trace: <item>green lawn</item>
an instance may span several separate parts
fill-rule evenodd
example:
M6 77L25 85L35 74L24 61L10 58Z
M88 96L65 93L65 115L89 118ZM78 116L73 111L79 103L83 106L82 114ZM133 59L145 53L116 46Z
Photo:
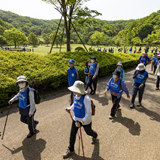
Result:
M35 53L42 54L40 55L44 55L48 53L49 53L51 46L52 45L40 45L36 47L34 47L30 45L26 46L28 47L24 47L27 49L31 49L33 48ZM117 51L115 52L118 52L118 50L116 46L105 46L103 45L99 46L100 48L101 47L102 52L104 48L107 48L107 52L109 48L113 48ZM83 45L81 44L71 44L71 51L74 51L76 47L83 47ZM53 53L57 52L58 53L60 49L59 47L57 48L54 46L52 50L52 54ZM66 51L66 45L67 44L63 45L61 51L64 52ZM92 49L93 47L96 51L98 47L97 48L97 46L92 46ZM90 45L86 45L86 46L88 50L91 46ZM144 48L146 47L142 47L141 53L142 52L144 52ZM130 46L126 47L127 49L128 50L129 50ZM134 47L132 47L133 48L132 50L132 54L134 51ZM150 53L152 48L153 48L152 46L149 50ZM136 47L137 49L138 52L139 47ZM22 49L22 47L20 48L16 48L18 49ZM124 46L120 47L118 48L124 48L122 47ZM154 48L156 48L155 46ZM130 52L126 52L128 53Z

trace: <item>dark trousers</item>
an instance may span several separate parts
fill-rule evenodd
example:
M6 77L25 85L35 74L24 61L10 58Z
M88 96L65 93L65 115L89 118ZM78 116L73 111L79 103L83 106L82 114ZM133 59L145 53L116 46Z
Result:
M157 70L157 65L154 65L154 69L153 73L155 74L156 68Z
M92 81L93 75L90 75L89 77L89 81L87 85L86 86L86 90L85 88L86 92L89 86L91 88L91 92L94 92L95 94L97 86L98 76L95 76L97 77L93 80ZM92 89L92 85L93 83L93 87Z
M159 80L160 76L157 76L156 87L159 88Z
M74 102L74 94L75 93L71 92L70 99L71 103L70 101L70 107Z
M73 119L71 130L70 137L70 142L69 147L68 147L70 151L74 151L74 145L76 140L76 136L78 129L78 127L76 127L75 122ZM91 123L87 125L83 125L83 127L87 135L92 136L94 138L98 137L97 136L97 133L96 132L92 130L92 123Z
M145 87L144 85L143 87L139 89L139 86L137 86L133 85L133 90L131 103L134 104L136 96L137 96L137 92L139 91L139 103L141 103L144 91Z
M119 98L117 98L117 96L110 95L112 96L112 101L113 105L111 109L111 114L109 115L114 116L115 116L116 112L116 110L120 107L119 102L120 104L121 97Z
M21 121L22 122L28 125L28 127L30 134L35 133L35 125L34 121L35 123L34 119L34 115L36 111L35 111L33 115L30 117L29 116L29 112L28 115L22 115L22 113L20 119Z

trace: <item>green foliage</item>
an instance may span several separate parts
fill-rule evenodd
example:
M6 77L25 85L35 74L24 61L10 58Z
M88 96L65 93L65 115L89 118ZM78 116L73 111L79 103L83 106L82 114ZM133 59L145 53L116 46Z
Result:
M28 39L31 44L33 44L33 46L34 46L39 43L39 41L35 34L31 32L29 35Z
M117 53L115 54L103 52L62 52L53 54L49 54L45 56L33 53L16 52L4 51L0 51L0 98L1 96L0 102L0 106L7 104L8 100L15 95L18 91L18 87L15 85L16 79L19 75L24 75L28 78L30 86L38 89L38 87L44 89L48 86L55 88L59 87L63 83L67 83L67 76L68 62L70 58L74 59L76 63L76 67L80 73L80 77L83 82L85 77L84 72L85 62L90 59L91 56L96 56L101 69L101 76L105 76L114 71L115 68L118 61L122 61L125 68L136 65L138 63L139 63L138 59L141 54L135 53L137 54L131 54Z
M26 41L26 37L24 33L23 34L20 30L13 28L10 30L5 30L4 35L7 41L9 42L13 42L15 46L15 49L17 44L21 44Z
M76 46L75 51L80 52L84 52L86 50L82 47L77 47Z
M50 45L50 40L48 36L45 36L44 39L44 43L47 44L47 47L49 43Z
M95 31L94 34L92 34L90 38L92 42L98 46L99 44L105 40L105 37L103 32L101 32Z
M7 42L6 39L2 36L0 36L0 45L4 45L8 43Z

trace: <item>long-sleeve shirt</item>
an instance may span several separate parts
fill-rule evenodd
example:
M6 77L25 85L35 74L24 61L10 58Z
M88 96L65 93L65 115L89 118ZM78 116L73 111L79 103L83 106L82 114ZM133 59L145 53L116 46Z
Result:
M99 66L97 62L96 61L97 64L95 68L95 72L93 76L93 79L97 78L95 77L98 76L99 70Z
M30 107L29 114L33 114L36 109L35 106L34 96L34 92L31 90L29 90L29 95ZM19 99L19 94L21 93L18 93L18 94L14 96L11 100L13 102ZM20 92L24 92L29 86L25 87L25 88L20 90Z
M79 118L75 117L75 116L74 114L73 120L75 121L79 121L79 122L83 121L85 123L82 125L87 125L91 123L92 119L92 115L91 117L92 113L91 102L89 96L87 95L85 95L84 99L83 103L84 101L85 113L85 117L83 118ZM67 109L74 110L74 103ZM77 97L77 95L74 97L78 100L82 97Z
M126 85L126 82L121 79L120 87L119 91L120 92L115 94L117 94L117 98L120 98L122 96L123 92L124 91L127 95L128 97L129 95L129 91ZM111 88L111 86L112 78L111 78L108 83L106 89L106 90L110 90Z

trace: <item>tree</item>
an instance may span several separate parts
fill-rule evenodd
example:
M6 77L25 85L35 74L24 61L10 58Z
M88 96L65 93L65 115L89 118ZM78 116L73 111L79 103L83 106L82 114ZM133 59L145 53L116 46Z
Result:
M37 43L38 44L39 41L35 34L31 32L29 35L28 39L30 43L34 44L33 45L34 47Z
M25 42L26 41L26 37L24 33L23 34L20 30L13 28L10 30L5 30L4 35L7 41L12 42L13 42L16 49L17 42L19 44Z
M62 31L58 31L55 42L57 48L59 47L57 46L61 44L62 35ZM55 36L56 32L57 31L53 31L50 35L49 38L51 42L52 42ZM63 45L65 41L65 38L63 38L62 43Z
M2 36L0 36L0 45L4 45L7 44L6 39Z
M131 40L131 41L133 45L138 44L142 43L141 42L141 39L138 37L136 37Z
M70 32L73 26L72 20L76 21L75 20L80 22L81 24L87 20L87 17L93 17L96 15L100 15L101 14L94 10L89 10L86 6L83 10L82 6L83 2L87 1L85 0L41 0L44 1L47 3L54 5L55 9L63 16L65 28L67 40L67 51L70 51ZM93 15L94 13L95 15Z
M48 36L45 36L44 39L44 43L47 44L47 47L50 42L50 40Z
M151 34L149 34L147 38L147 42L151 45L153 41L157 39L158 35L154 34L149 35Z
M95 31L94 34L92 34L90 38L92 40L90 41L94 41L92 42L97 45L97 46L106 39L105 38L105 37L103 32Z

